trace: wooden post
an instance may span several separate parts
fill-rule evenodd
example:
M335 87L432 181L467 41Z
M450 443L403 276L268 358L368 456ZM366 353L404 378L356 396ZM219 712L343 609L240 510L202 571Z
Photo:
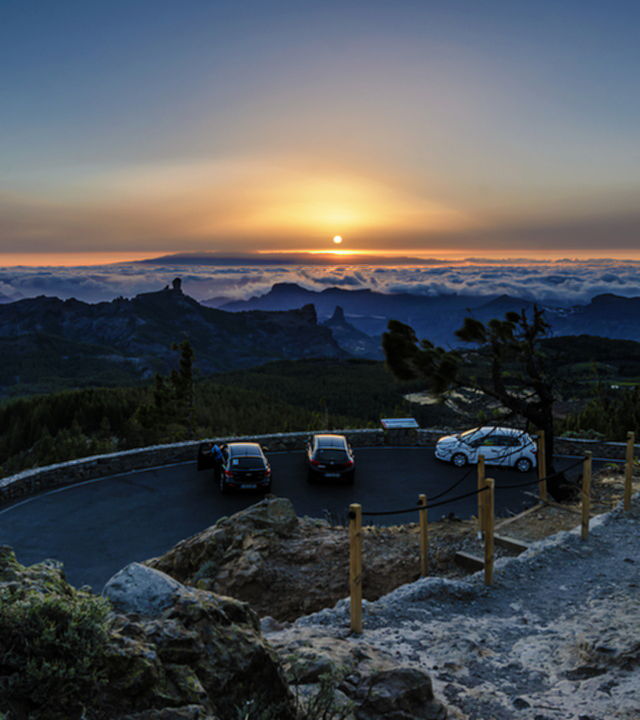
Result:
M539 495L541 500L545 501L547 498L546 467L546 458L545 435L544 430L538 430L537 449L537 460L539 484Z
M420 573L423 577L428 575L429 566L428 555L428 523L427 496L424 494L420 494L418 504L422 508L426 509L419 509L420 543Z
M592 453L589 451L585 453L585 458L583 464L581 502L581 539L585 541L588 537L589 529L590 511L591 499L590 494L591 490L592 468Z
M362 509L360 504L350 504L349 509L349 537L350 559L350 574L349 579L350 585L351 630L355 633L362 633Z
M626 463L625 466L624 504L624 510L629 511L631 507L632 484L634 459L634 450L635 436L634 432L630 431L627 434Z
M478 504L478 530L481 535L484 528L484 503L486 492L479 492L477 496ZM477 488L479 490L485 486L485 458L482 454L478 456L477 471Z
M489 488L482 493L487 496L483 501L484 513L484 579L485 585L491 585L493 578L494 556L494 504L495 482L493 479L485 479L485 485Z

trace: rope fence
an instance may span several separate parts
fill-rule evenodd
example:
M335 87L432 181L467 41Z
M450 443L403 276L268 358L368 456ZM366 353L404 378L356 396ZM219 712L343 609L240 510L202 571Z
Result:
M562 477L566 473L574 469L583 463L583 459L579 459L567 467L544 478L547 483L552 480ZM516 484L504 485L496 485L496 489L506 489L527 487L539 483L539 478L534 480Z
M422 511L420 499L414 507L396 510L384 511L374 511L362 512L362 516L382 516L398 514L404 514L410 512ZM429 508L434 508L448 504L476 495L486 490L486 488L481 488L483 489L474 490L449 499L434 503L430 503Z
M495 490L516 489L538 484L541 505L550 504L546 499L547 483L582 465L581 502L581 540L588 540L591 508L592 452L586 452L584 458L549 476L545 474L544 435L538 446L538 471L536 479L513 485L496 485L494 478L485 478L485 461L482 455L478 458L476 489L439 502L432 501L445 496L471 475L471 469L444 491L436 495L428 503L426 494L421 493L415 506L385 511L363 511L361 504L351 504L348 510L350 566L349 576L351 617L350 624L353 633L363 633L362 608L362 588L363 572L362 549L362 518L396 515L418 512L419 522L420 576L428 576L429 569L428 510L475 496L478 498L478 522L484 549L482 561L485 585L490 586L493 582L495 551ZM629 432L627 436L627 446L624 491L624 511L630 510L634 457L635 433Z
M454 489L460 484L472 473L473 467L470 467L459 479L448 488L441 492L436 495L432 498L433 500L438 499L446 495Z

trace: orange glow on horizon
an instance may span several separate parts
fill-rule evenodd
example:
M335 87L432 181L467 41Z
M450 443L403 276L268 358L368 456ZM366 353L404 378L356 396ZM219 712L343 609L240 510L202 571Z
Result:
M302 251L308 254L315 255L321 255L323 254L332 255L383 255L383 253L377 252L370 252L359 250L339 250L334 249L330 250L314 250Z
M429 250L424 250L413 248L389 250L372 249L368 250L335 250L300 248L292 248L285 250L277 249L257 250L256 255L287 255L291 254L328 255L346 255L379 257L400 258L410 257L419 260L438 260L456 262L470 262L475 265L480 262L529 260L541 262L546 261L553 262L563 260L605 260L609 259L635 261L640 261L640 250L635 252L627 250L613 251L597 255L592 252L559 250L555 251L517 249L511 252L501 249L491 249L479 250L472 248L464 248L455 252L448 248L433 248Z
M424 250L410 249L386 250L293 248L289 249L268 249L238 254L239 264L251 265L251 256L272 255L325 256L328 260L333 257L343 259L353 258L355 264L359 257L372 257L387 258L392 267L394 258L415 258L417 266L422 259L426 262L437 260L458 265L476 265L498 261L515 263L537 262L614 260L636 262L640 261L640 252L614 251L599 255L587 252L575 252L557 251L553 252L516 250L510 253L502 249L477 251L468 248L453 252L450 248ZM157 258L176 253L210 253L206 250L181 249L173 251L139 252L114 252L0 253L0 267L71 267L94 266L132 262ZM226 251L218 253L221 259L235 255ZM304 264L302 257L300 264Z
M141 252L137 253L127 252L65 252L53 253L49 252L41 253L0 253L0 267L15 267L19 266L34 267L71 267L100 265L130 262L154 258L169 253L157 252Z

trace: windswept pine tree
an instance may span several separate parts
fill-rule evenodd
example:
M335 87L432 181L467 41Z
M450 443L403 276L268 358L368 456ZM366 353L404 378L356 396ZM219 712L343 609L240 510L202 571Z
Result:
M457 350L446 350L425 339L419 341L412 327L397 321L390 321L383 339L383 348L388 366L397 377L404 380L421 380L428 391L440 396L451 389L463 389L481 393L489 399L495 401L534 427L544 430L547 440L547 473L552 472L553 460L554 418L553 414L554 388L541 342L550 330L542 311L534 305L530 316L526 311L506 313L503 320L493 319L485 323L468 316L456 334L460 340L476 347L474 353Z

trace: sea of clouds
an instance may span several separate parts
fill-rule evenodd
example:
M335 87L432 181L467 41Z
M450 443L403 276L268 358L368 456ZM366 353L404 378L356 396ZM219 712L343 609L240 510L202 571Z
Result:
M0 268L0 295L4 302L41 295L54 296L64 299L73 298L88 302L108 301L118 296L131 297L140 293L156 291L171 283L176 276L182 278L184 292L201 301L213 298L241 299L266 293L274 283L296 283L310 290L321 290L331 286L352 289L368 288L383 293L409 292L415 294L433 295L449 293L490 295L505 294L557 305L570 305L588 302L595 294L610 293L627 296L640 296L640 261L600 260L564 260L548 262L476 260L415 266L257 266L175 265L136 263L80 267L16 267Z

